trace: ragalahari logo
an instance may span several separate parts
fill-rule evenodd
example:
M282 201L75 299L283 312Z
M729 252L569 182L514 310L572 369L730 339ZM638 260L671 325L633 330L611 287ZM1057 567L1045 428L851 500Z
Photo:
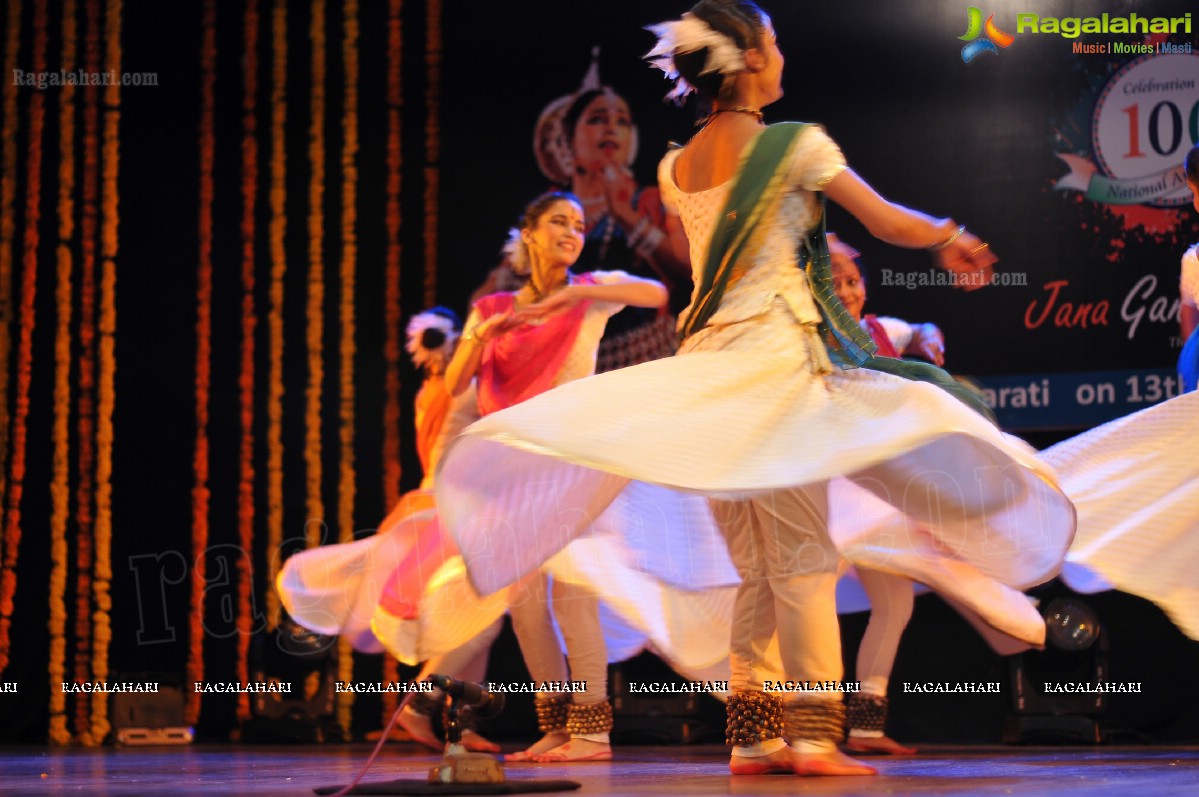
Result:
M962 49L962 58L965 63L969 63L980 54L988 52L998 55L998 48L1006 48L1011 45L1014 40L1014 36L999 29L994 23L994 14L990 15L983 24L982 11L976 7L968 7L968 31L958 39L969 43ZM979 38L982 33L985 37Z

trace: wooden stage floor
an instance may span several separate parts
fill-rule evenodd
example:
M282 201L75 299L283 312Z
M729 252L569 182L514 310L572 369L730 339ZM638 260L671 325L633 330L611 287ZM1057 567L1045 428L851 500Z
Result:
M508 765L508 781L539 778L575 780L583 785L578 791L554 793L606 797L610 795L980 795L1133 795L1141 797L1199 795L1199 747L928 747L912 757L872 759L881 775L871 778L799 778L791 776L729 777L724 747L704 746L618 748L615 762L568 765ZM153 797L196 795L313 795L316 787L348 783L364 763L371 747L360 745L286 746L202 746L104 749L0 748L0 795L96 795L102 797ZM421 782L439 756L420 754L408 745L390 745L363 781L368 783L407 777Z

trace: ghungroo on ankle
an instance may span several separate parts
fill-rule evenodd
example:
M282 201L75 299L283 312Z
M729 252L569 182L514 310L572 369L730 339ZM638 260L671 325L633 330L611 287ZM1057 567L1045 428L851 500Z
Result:
M594 734L607 733L613 728L613 710L607 698L598 703L581 705L570 703L566 723L566 732L572 735Z
M743 747L781 737L783 729L783 719L782 702L777 695L770 695L760 692L743 692L730 695L726 708L727 717L726 726L726 745Z
M858 692L850 695L847 703L846 714L848 727L852 730L883 732L888 714L889 702L885 696L872 695Z
M789 702L783 710L786 737L793 746L797 741L842 743L845 736L845 704L840 700L825 700L808 699Z
M535 700L535 709L538 721L538 728L543 734L564 732L567 725L569 708L570 708L569 697L562 695L548 698Z

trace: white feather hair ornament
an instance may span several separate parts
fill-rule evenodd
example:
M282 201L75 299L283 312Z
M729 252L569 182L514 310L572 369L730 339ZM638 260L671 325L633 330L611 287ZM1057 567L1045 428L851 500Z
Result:
M701 74L718 73L722 75L731 75L746 69L744 53L729 36L714 30L703 20L688 12L683 14L679 20L650 25L645 28L658 37L657 45L643 57L664 72L667 78L675 81L675 87L665 98L679 102L695 89L679 75L674 59L675 55L688 53L707 48L708 52Z
M453 351L459 336L459 331L454 319L442 312L428 310L411 317L406 329L407 340L406 347L415 366L436 371L443 371Z
M509 236L500 251L506 258L512 272L518 276L527 276L531 273L532 267L529 257L527 247L522 238L520 228L512 227L509 231Z

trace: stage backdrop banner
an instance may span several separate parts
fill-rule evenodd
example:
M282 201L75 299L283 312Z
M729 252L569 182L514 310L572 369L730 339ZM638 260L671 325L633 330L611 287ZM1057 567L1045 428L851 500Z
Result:
M1126 369L1157 373L1172 369L1179 351L1178 275L1180 254L1199 236L1199 219L1181 171L1182 157L1199 136L1199 28L1187 3L1166 1L1146 7L1110 2L1083 11L1063 0L1036 3L1035 11L1006 1L989 8L942 2L849 2L838 5L782 3L770 9L787 66L783 99L766 108L767 121L796 120L821 122L842 147L851 166L890 199L965 223L1000 256L995 284L969 293L953 288L923 252L896 249L874 239L855 220L833 206L829 225L863 253L869 289L868 312L937 323L946 332L948 368L1012 386L1027 374L1065 374ZM578 96L590 68L626 102L639 145L630 166L638 187L653 186L655 166L671 141L685 141L695 129L692 105L677 109L662 100L671 86L640 58L655 42L644 26L678 15L686 5L663 2L578 6L566 34L559 29L552 4L533 1L518 18L494 5L472 12L474 20L446 37L443 122L442 189L446 197L471 196L471 236L448 213L441 222L445 298L461 304L499 259L497 250L526 199L556 183L545 172L539 127L548 105ZM1029 405L1014 420L1023 428L1084 428L1110 414L1055 415L1055 408ZM500 75L519 76L519 92L481 90ZM609 255L606 268L632 264Z

